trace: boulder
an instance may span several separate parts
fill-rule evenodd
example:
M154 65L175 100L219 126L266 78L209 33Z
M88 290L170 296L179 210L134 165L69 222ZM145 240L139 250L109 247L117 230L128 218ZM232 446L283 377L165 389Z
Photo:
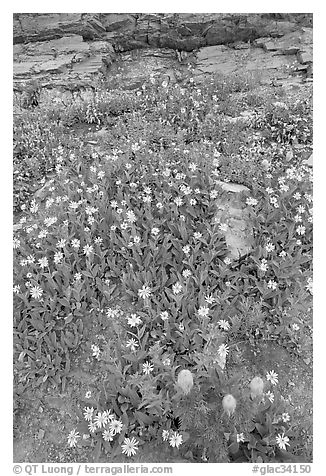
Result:
M249 220L249 212L248 207L242 202L241 193L248 193L249 191L248 187L239 184L219 181L215 183L225 192L220 198L216 200L216 213L213 221L217 224L226 224L227 228L226 231L221 230L221 233L224 235L229 252L229 257L232 259L238 259L242 256L252 251L253 247L253 230Z

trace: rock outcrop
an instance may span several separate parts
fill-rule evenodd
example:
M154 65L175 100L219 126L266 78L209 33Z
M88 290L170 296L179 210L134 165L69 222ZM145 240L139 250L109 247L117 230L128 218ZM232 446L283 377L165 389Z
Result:
M77 85L99 73L121 86L121 80L125 87L136 87L150 74L159 75L166 74L173 80L179 80L187 73L189 65L193 66L194 76L199 80L208 74L215 72L229 73L243 68L275 71L287 64L294 62L299 72L312 72L312 16L308 14L220 14L215 13L199 14L134 14L88 13L18 14L14 15L14 80L16 84L38 78L44 86L51 87L60 84Z

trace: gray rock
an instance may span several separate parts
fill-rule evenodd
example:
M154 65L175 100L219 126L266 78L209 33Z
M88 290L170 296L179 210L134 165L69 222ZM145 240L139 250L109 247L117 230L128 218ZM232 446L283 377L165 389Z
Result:
M254 241L253 240L253 230L249 221L249 211L242 201L239 195L242 192L249 192L248 187L239 184L217 181L217 183L227 194L216 200L216 204L217 210L214 219L214 223L218 224L219 223L227 225L227 231L220 231L224 235L229 251L229 257L232 259L237 259L246 254L252 251Z
M311 154L308 159L304 160L303 163L303 164L308 166L312 168L313 166L313 154Z
M298 61L303 64L312 63L313 61L313 53L311 48L310 50L300 51L297 54Z

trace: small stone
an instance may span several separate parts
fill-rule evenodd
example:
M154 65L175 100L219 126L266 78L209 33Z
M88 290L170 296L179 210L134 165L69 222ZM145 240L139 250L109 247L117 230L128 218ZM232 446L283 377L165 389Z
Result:
M313 167L313 154L311 154L308 159L304 160L303 163L305 165L310 166L308 167Z
M42 429L40 429L37 436L38 439L41 440L43 439L45 435L45 431Z
M43 413L44 410L42 406L40 406L38 410L40 412L38 413Z

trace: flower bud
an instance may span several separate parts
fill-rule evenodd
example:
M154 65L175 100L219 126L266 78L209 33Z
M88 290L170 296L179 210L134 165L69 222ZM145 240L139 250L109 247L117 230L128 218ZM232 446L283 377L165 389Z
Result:
M184 369L183 371L182 369L178 375L177 383L178 385L182 390L185 395L186 395L190 392L192 387L193 387L193 378L192 374L189 370Z
M249 387L250 385L250 393L251 399L255 399L257 397L261 397L263 394L264 386L264 382L258 375L251 380Z
M236 399L230 394L226 395L225 395L222 401L222 405L224 410L228 415L229 416L234 413L236 406Z

